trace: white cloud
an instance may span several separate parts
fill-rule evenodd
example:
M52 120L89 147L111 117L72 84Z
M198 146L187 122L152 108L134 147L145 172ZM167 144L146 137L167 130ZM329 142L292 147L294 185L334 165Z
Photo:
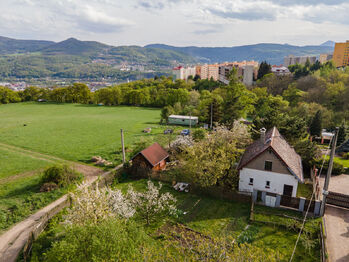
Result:
M0 14L0 35L21 38L60 40L73 36L85 40L95 40L115 45L122 44L147 44L157 42L178 45L225 45L229 46L241 44L261 42L287 42L291 44L318 44L329 39L345 41L349 32L349 20L346 16L349 12L349 0L194 0L38 0L0 0L0 10L7 10Z

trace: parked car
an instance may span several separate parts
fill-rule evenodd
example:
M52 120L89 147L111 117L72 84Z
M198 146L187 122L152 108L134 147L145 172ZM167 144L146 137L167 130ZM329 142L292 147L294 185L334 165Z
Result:
M164 134L172 134L173 133L173 129L166 129L165 131L164 129Z
M186 136L190 134L190 130L189 129L186 129L182 130L180 134L184 136Z

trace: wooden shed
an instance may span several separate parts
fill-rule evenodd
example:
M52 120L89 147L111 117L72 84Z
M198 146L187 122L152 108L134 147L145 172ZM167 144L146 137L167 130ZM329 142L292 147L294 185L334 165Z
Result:
M154 143L154 144L143 150L136 155L132 158L132 165L141 168L149 168L156 171L164 170L166 167L166 161L169 156L169 155L158 143Z

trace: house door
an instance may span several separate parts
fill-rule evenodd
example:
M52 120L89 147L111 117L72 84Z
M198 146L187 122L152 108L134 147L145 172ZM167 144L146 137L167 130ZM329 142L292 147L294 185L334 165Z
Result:
M266 195L265 201L265 205L271 207L275 207L276 199L277 198L272 196Z
M283 194L283 195L290 196L291 198L293 190L293 186L289 185L284 185Z

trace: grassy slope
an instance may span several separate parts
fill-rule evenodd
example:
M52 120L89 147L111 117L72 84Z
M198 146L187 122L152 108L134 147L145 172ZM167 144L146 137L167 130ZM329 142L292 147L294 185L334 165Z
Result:
M180 193L175 191L166 184L164 190L169 191L176 196L178 203L178 208L188 213L176 221L182 223L195 230L210 236L217 237L232 236L236 239L244 230L249 221L250 205L248 204L231 201L226 201L207 197L203 197L185 193ZM255 231L252 244L263 248L267 248L275 250L280 254L280 261L288 261L290 257L297 238L297 232L289 230L284 228L257 223L252 225L249 230ZM296 251L294 261L313 261L318 259L319 252L316 246L309 251L305 249L300 243ZM139 180L119 184L116 186L124 191L131 185L138 190L144 190L146 187L146 180ZM288 215L301 218L301 213L289 211L287 212L264 207L255 207L262 212L289 214ZM282 221L278 216L269 215L263 220Z
M43 168L49 165L50 164L46 161L37 159L27 156L16 153L2 149L0 149L0 179L6 178L16 174L20 174L21 173L29 170L33 170L41 168Z
M144 136L153 137L157 134L162 133L164 127L159 127L160 113L160 109L129 107L100 107L91 105L67 104L51 104L21 103L0 106L0 142L6 143L44 153L57 156L65 159L77 161L85 161L90 159L94 155L101 155L107 159L112 160L116 157L115 152L120 150L120 128L124 128L126 147L131 147L129 146ZM141 131L146 127L153 127L152 133L146 135Z

